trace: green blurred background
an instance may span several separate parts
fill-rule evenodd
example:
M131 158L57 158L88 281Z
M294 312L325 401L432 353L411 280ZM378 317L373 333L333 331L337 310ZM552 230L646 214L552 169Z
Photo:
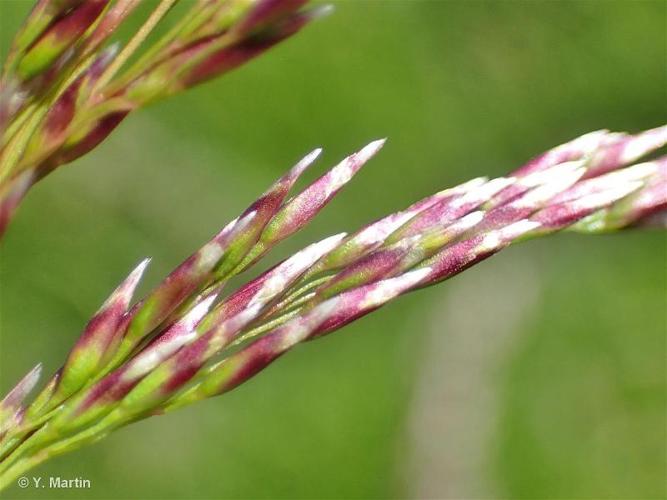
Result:
M666 5L664 1L494 2L393 0L335 2L335 13L239 71L130 117L98 150L39 184L24 203L1 247L1 382L3 392L40 359L49 373L58 367L89 316L128 270L146 255L154 256L143 292L243 208L298 157L316 145L326 147L320 170L374 137L389 136L387 147L303 234L279 248L280 256L324 235L350 229L437 190L479 175L500 175L547 148L596 128L636 131L661 124L666 119ZM409 296L323 340L300 347L235 392L173 414L130 426L96 445L59 458L36 470L33 475L91 479L91 490L8 490L9 498L613 498L665 498L666 269L664 232L630 232L598 237L564 234L515 247L442 285ZM0 0L0 38L3 49L31 5L29 1Z

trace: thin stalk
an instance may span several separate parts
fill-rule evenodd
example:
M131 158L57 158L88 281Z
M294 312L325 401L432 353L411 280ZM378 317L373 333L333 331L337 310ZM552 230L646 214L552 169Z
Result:
M300 309L297 308L279 316L272 320L262 324L239 337L227 346L230 348L240 345L250 339L267 332L295 317L300 313Z
M179 22L175 25L158 41L154 44L143 54L139 58L129 69L114 82L112 92L118 88L122 88L136 77L140 75L149 62L162 50L175 40L177 36L188 23L198 16L204 17L195 7L185 14Z
M161 2L122 50L114 60L102 74L95 85L95 89L103 88L107 84L108 84L115 75L125 63L136 51L168 12L179 0L161 0Z

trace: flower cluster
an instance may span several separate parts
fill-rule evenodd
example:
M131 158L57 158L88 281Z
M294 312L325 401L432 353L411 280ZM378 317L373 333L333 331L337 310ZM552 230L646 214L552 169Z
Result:
M297 344L330 333L406 292L443 281L514 243L566 229L589 233L615 230L638 225L664 223L667 206L667 156L635 164L637 160L667 144L667 126L632 135L602 131L590 133L540 155L508 176L492 179L480 177L432 195L349 234L333 235L304 248L228 295L221 292L228 280L248 270L275 246L305 226L385 143L377 140L348 157L292 198L288 195L301 174L316 160L320 150L308 154L241 214L167 276L150 294L132 305L132 295L149 261L142 261L116 289L89 322L61 368L32 402L23 403L39 379L40 367L33 369L0 404L0 488L42 461L94 441L129 423L227 392L246 381Z
M303 26L327 9L304 9L307 0L197 0L164 35L150 45L148 37L178 0L160 0L145 22L124 45L107 43L143 0L39 0L14 40L0 77L0 235L8 224L15 209L31 186L54 169L87 153L107 137L130 112L236 68L299 31Z

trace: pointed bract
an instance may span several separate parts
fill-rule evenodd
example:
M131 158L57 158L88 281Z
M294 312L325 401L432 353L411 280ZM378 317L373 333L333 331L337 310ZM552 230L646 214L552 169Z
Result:
M384 146L384 140L378 140L369 144L356 153L347 157L323 176L317 180L284 205L273 218L262 234L261 241L264 246L272 245L290 236L307 224L360 169L369 160Z
M24 376L0 403L0 439L10 427L17 424L26 398L35 387L40 379L43 365L39 363Z
M97 374L114 351L122 333L119 328L131 302L135 290L151 259L144 259L117 288L104 303L88 324L70 352L66 361L59 373L57 386L53 395L45 406L47 410L59 404L86 384L93 376Z

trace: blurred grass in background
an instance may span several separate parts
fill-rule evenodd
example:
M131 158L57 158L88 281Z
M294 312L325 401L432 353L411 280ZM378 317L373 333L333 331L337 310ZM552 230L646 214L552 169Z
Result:
M388 146L302 235L280 248L282 255L320 236L356 227L427 194L475 176L504 174L536 153L598 127L634 131L663 124L666 114L666 10L664 1L488 2L395 0L335 2L336 13L241 70L131 117L95 152L52 176L30 193L3 242L0 257L0 388L4 391L39 359L49 374L59 366L85 322L109 292L142 256L154 256L144 291L243 208L302 154L318 144L326 147L321 169L373 138L389 136ZM299 348L237 391L169 416L135 424L94 446L44 465L34 475L90 478L92 490L9 490L15 498L388 498L400 497L663 498L665 494L666 269L664 232L631 232L597 238L566 234L516 247L443 285L407 297L331 337ZM32 2L0 1L0 44L4 50Z

